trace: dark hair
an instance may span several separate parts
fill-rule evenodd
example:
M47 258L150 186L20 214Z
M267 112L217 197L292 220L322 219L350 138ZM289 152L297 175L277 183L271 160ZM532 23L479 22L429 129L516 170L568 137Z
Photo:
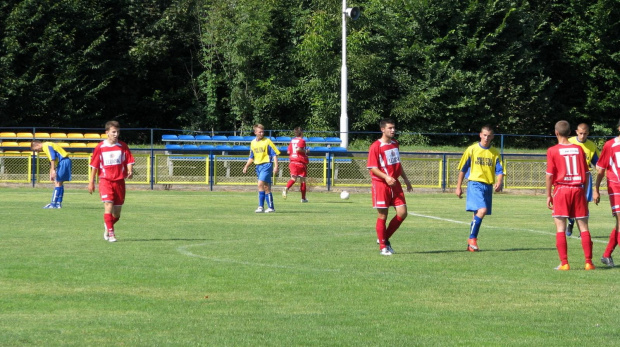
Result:
M566 137L570 136L571 132L571 130L569 122L565 120L560 120L562 121L558 121L555 125L555 131L557 131L560 136Z
M495 130L494 132L494 127L492 125L488 124L484 125L481 129L481 131L486 130L494 134Z
M112 127L116 127L114 128L120 129L120 125L118 121L112 120L114 121L108 121L105 125L105 131L107 131Z
M379 124L381 129L382 129L388 124L395 124L394 120L389 118L385 118L381 120Z
M295 137L301 137L303 133L303 131L301 127L296 127L294 130Z

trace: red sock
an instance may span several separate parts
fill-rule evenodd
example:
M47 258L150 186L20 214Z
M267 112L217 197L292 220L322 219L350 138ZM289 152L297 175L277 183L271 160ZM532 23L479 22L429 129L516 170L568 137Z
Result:
M301 193L302 199L306 199L306 182L301 182Z
M396 215L396 216L392 218L387 228L386 233L386 239L389 240L390 238L400 226L404 220L404 218L399 217L401 216Z
M386 232L386 220L381 219L377 217L376 225L376 229L377 237L379 241L380 249L386 248L385 244L385 240L386 240L385 236Z
M113 236L114 234L114 218L112 214L108 213L104 213L104 222L110 236Z
M586 230L580 233L581 237L582 249L583 247L584 254L586 261L586 263L592 263L592 248L593 242L592 244L590 232Z
M603 257L611 257L611 255L618 243L618 233L614 227L610 234L608 243L604 252Z
M292 179L288 181L286 187L287 190L291 188L294 184L295 182L296 181Z
M567 244L565 232L559 232L557 233L556 234L556 247L558 251L559 256L562 265L567 264L568 264L567 255Z
M115 223L118 222L120 218L121 217L113 217L113 224L117 224Z

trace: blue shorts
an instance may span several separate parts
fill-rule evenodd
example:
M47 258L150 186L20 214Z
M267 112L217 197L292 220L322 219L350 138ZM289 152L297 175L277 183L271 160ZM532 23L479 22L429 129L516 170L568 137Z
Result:
M474 181L468 181L466 196L466 210L474 213L481 208L487 208L487 215L491 215L492 209L493 185Z
M72 178L71 173L72 167L72 163L71 159L67 158L63 158L61 159L60 159L58 164L56 168L56 182L60 182L71 181Z
M262 181L268 183L272 183L273 170L272 163L266 163L262 164L256 165L255 170L256 173L259 181Z

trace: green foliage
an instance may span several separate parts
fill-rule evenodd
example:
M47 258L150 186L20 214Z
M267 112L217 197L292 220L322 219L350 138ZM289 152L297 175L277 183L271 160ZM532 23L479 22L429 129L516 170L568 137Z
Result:
M54 1L0 1L0 126L22 125L51 126L100 126L106 120L117 117L126 126L245 131L258 121L271 129L289 129L299 126L317 131L339 129L342 14L339 2L320 0L238 0ZM558 118L615 128L620 104L620 11L617 0L563 0L550 2L510 1L426 1L363 0L350 4L363 8L359 21L347 20L348 113L351 131L374 131L379 118L395 117L401 131L422 133L477 132L482 124L496 124L498 132L517 134L547 134Z

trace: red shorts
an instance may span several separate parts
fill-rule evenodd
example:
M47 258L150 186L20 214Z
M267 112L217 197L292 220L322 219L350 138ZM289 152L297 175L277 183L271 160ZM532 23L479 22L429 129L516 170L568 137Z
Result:
M406 201L405 199L404 192L400 183L398 180L393 186L390 186L386 183L373 180L372 183L372 192L373 208L385 208L401 206L406 205Z
M581 186L580 187L563 185L559 185L555 187L553 195L553 206L552 217L564 217L581 219L583 218L587 218L589 214L588 207L588 203L586 199L586 195L585 188Z
M125 180L112 181L101 179L99 183L99 191L101 198L102 202L113 202L115 206L121 206L124 204L126 188L125 190Z
M290 173L292 177L307 177L307 165L302 163L296 162L291 162L290 161L289 166Z
M612 214L615 214L620 212L620 184L614 183L608 182L607 181L608 187L608 192L611 208Z

